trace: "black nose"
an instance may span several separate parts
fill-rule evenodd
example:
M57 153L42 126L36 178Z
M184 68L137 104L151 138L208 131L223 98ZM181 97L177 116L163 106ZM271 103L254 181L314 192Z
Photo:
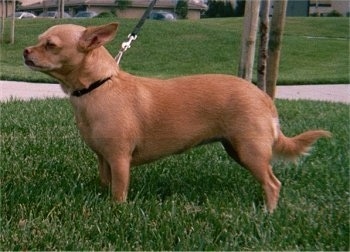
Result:
M27 57L30 53L31 52L29 48L25 48L27 49L24 49L23 53L23 57Z

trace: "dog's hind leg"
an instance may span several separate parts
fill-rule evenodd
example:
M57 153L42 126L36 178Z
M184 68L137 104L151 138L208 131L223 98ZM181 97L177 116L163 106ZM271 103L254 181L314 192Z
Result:
M243 166L243 164L241 164L238 154L229 140L225 139L224 138L221 142L224 148L228 155L232 158L238 163Z
M251 172L253 176L257 179L262 186L265 193L267 210L271 213L277 206L281 184L279 180L274 176L270 163L272 156L272 149L271 145L261 142L257 138L256 140L250 139L249 140L245 139L242 144L237 144L233 145L230 141L224 141L223 144L228 154L240 164Z
M281 188L281 183L276 177L273 173L272 168L270 164L263 164L259 167L257 173L254 168L255 167L250 167L250 170L252 173L258 180L261 184L264 190L266 198L266 202L267 210L271 213L274 211L277 206L279 197L279 193Z

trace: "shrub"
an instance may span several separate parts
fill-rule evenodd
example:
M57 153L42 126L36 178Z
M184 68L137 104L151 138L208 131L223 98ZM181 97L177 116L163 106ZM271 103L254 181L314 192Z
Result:
M205 13L205 17L211 18L214 17L233 17L235 13L234 14L235 11L230 1L225 1L209 0L208 3L208 9ZM240 5L241 7L241 1L239 1Z
M188 5L187 1L183 0L179 0L176 5L176 9L175 12L178 17L182 19L186 19L188 12Z
M327 17L341 17L342 15L342 14L335 10L333 10L327 14Z
M97 15L95 18L109 18L117 16L111 11L109 12L103 12Z
M116 0L115 2L120 10L122 10L126 9L131 5L131 1L129 0Z

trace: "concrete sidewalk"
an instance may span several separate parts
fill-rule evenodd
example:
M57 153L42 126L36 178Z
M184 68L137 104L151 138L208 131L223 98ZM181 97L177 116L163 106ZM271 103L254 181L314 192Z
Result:
M347 104L350 104L350 84L339 84L335 85L306 85L284 86L277 86L276 98L281 99L289 99L296 100L301 99L339 102ZM42 99L54 97L59 98L63 98L68 97L61 89L58 84L47 84L7 81L0 81L0 102L10 101L12 99L26 100L35 99Z

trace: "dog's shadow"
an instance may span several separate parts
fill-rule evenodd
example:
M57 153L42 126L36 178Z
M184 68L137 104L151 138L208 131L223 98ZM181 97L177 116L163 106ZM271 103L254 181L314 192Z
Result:
M129 202L146 201L153 201L164 202L176 199L183 199L200 204L210 201L215 201L221 198L226 200L237 201L249 204L253 202L257 205L263 204L263 199L260 186L247 170L244 169L227 156L224 150L215 146L199 147L182 154L171 156L167 158L148 164L132 168L128 199ZM63 194L76 198L87 200L109 201L112 197L110 188L101 186L98 174L97 167L91 167L82 175L83 168L77 172L69 166L69 164L62 166L62 162L58 162L45 163L45 172L46 176L41 176L35 179L36 183L30 183L30 187L36 190L45 190L45 188L51 188L48 197L57 197L57 191L64 198ZM92 159L85 164L89 166L96 163ZM53 178L58 178L49 181L48 177ZM66 176L60 176L65 172Z
M139 198L144 199L156 199L161 202L178 197L187 199L188 201L201 203L205 202L209 199L225 198L234 200L247 197L249 200L259 204L263 204L263 199L260 186L249 173L228 157L224 151L218 156L214 153L204 150L204 156L198 160L192 155L197 150L191 150L188 153L174 156L144 166L133 168L131 176L131 180L129 192L129 200L133 201Z

